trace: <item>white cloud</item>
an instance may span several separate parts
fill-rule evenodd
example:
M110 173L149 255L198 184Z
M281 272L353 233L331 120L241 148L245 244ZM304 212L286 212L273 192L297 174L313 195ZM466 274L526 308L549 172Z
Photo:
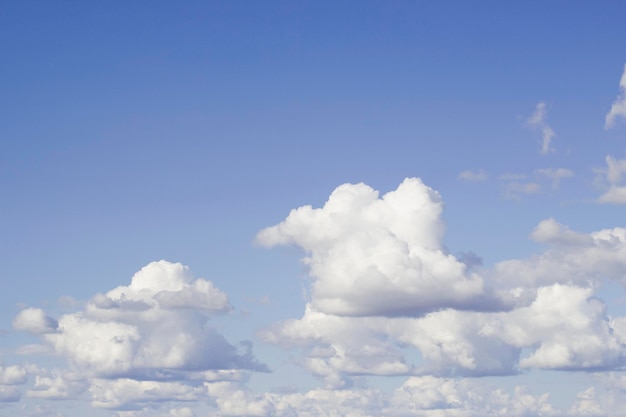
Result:
M382 253L396 264L411 265L410 255L398 257L393 245L386 243L384 230L395 237L393 226L402 225L405 234L418 224L422 233L430 227L432 231L413 240L405 239L406 253L427 253L418 244L425 240L435 249L441 240L431 238L440 231L440 214L439 199L425 198L421 182L410 183L411 188L405 189L406 181L392 196L403 201L406 209L412 205L421 208L410 216L393 215L386 212L389 194L379 199L374 191L365 186L343 186L336 190L322 209L302 208L293 211L283 223L263 231L258 236L262 243L271 244L295 242L310 252L309 263L314 282L311 299L301 319L284 321L261 333L263 340L286 347L301 349L304 354L303 366L324 381L328 388L350 387L354 377L360 375L407 375L416 374L477 376L514 374L525 368L558 369L612 369L622 365L624 346L621 328L607 317L604 304L594 298L593 289L602 279L611 278L626 282L626 229L607 229L587 234L575 232L551 218L540 222L531 234L532 238L549 246L543 253L528 258L499 262L493 269L481 271L483 286L490 282L497 290L499 303L487 303L482 311L462 311L459 306L441 304L440 308L422 309L423 313L412 316L394 312L403 298L384 297L387 287L402 279L402 270L389 269L368 292L360 290L354 278L364 271L386 271L387 265L372 254ZM348 306L359 303L372 309L363 314L363 307L357 312L329 308L318 299L330 295ZM413 349L418 351L423 361L411 364L408 359ZM510 311L490 311L504 305L511 307ZM433 267L422 261L421 272ZM407 280L404 286L410 289L415 282ZM412 280L419 281L423 275L415 274ZM379 221L393 217L395 223ZM431 292L429 297L438 298L438 292ZM335 282L327 288L325 280ZM375 303L388 303L388 308ZM416 242L417 249L407 242Z
M588 235L572 231L566 226L559 223L553 218L549 218L540 222L535 228L530 235L533 240L543 243L565 245L593 244L592 238Z
M194 401L199 399L202 395L204 390L200 387L196 387L180 382L144 381L139 381L126 378L116 379L117 380L97 379L92 380L89 390L92 396L92 405L97 408L103 408L116 409L124 406L128 404L140 404L152 402L175 401Z
M554 169L552 168L547 168L545 169L537 169L535 172L538 176L547 178L552 180L552 188L556 189L559 185L561 179L574 177L573 171L563 168Z
M593 297L593 289L567 285L555 284L537 289L537 296L531 305L497 315L489 332L513 346L533 349L529 356L521 359L518 365L522 368L562 369L587 369L616 368L622 364L625 347L621 340L622 335L616 334L618 329L612 328L606 313L606 307L603 302Z
M614 126L617 119L622 118L626 118L626 64L624 67L624 71L620 79L619 85L620 93L614 101L609 111L605 117L605 129L609 129Z
M352 316L382 315L387 316L419 316L431 311L449 307L468 310L497 308L498 301L489 295L480 276L468 272L466 265L445 251L442 242L444 228L441 218L442 202L438 193L426 186L417 177L404 181L397 189L378 199L378 192L364 184L345 184L335 189L322 209L306 206L293 210L283 222L260 232L256 240L267 247L294 243L303 248L309 255L305 260L313 279L311 301L313 308L325 313Z
M66 373L44 373L36 376L33 387L27 393L29 397L52 399L71 398L88 388L95 407L112 408L126 407L130 403L148 403L162 396L178 401L192 399L198 384L186 381L231 379L242 369L265 371L266 367L253 357L250 343L246 342L237 347L228 342L221 333L207 323L213 315L228 312L231 308L227 296L207 280L193 278L187 267L164 261L150 263L133 276L130 285L118 287L104 294L97 294L87 304L85 310L63 315L57 321L49 318L41 309L26 309L19 313L14 322L15 328L37 334L57 354L67 359L72 369L82 377Z
M549 402L548 394L536 396L526 387L517 385L511 394L500 388L494 389L466 379L457 379L437 378L427 376L410 378L393 393L388 414L394 416L444 417L531 416L553 416L562 415Z
M29 373L35 369L32 365L11 365L7 366L0 364L0 403L5 402L13 402L18 401L21 397L21 393L18 386L25 384L27 381Z
M606 158L607 169L598 169L599 176L597 179L597 183L607 190L597 199L598 203L605 204L626 204L626 185L622 185L626 176L626 159L619 160L609 155Z
M69 371L61 373L48 373L44 372L35 376L34 386L26 392L27 397L44 399L61 400L75 398L87 389L87 381L83 374Z
M387 334L403 343L413 346L419 350L426 363L417 372L421 374L426 374L454 376L462 375L467 376L502 375L516 373L515 368L519 354L519 349L512 345L508 345L487 332L488 321L491 316L487 313L463 312L452 310L444 310L429 314L425 317L417 319L404 319L388 320L385 324Z
M485 180L489 177L486 171L481 169L475 171L469 170L462 171L458 176L458 179L469 182L480 182Z
M58 323L52 318L46 315L43 310L36 308L26 308L17 315L13 321L13 325L16 330L25 331L34 334L41 334L54 332L57 328Z
M519 200L522 195L527 195L539 193L541 190L541 185L535 182L523 182L513 181L508 183L504 187L504 196L511 199L515 200Z
M16 385L23 384L27 381L28 372L26 368L22 366L17 365L5 366L0 365L0 385Z
M547 107L545 102L541 102L536 105L535 112L531 115L527 121L528 125L534 129L541 131L542 139L540 150L540 154L546 155L550 152L554 151L554 149L551 145L552 140L556 135L553 129L547 124Z
M626 159L618 160L609 155L606 158L607 167L606 174L607 181L611 184L617 184L621 182L623 177L626 173Z
M626 204L626 186L611 186L607 191L598 198L598 202L602 204Z
M626 286L626 229L622 228L606 229L586 234L574 233L565 226L559 224L553 219L548 219L540 223L532 233L532 237L551 246L544 252L525 259L508 260L497 263L490 274L495 283L512 287L517 286L535 288L556 283L572 283L583 286L599 283L601 279L608 278L618 280L621 284Z

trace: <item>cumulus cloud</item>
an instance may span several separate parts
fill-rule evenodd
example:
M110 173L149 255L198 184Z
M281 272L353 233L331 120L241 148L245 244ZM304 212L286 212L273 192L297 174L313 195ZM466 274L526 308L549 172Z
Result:
M180 382L148 381L140 381L126 378L114 379L116 380L100 379L92 380L89 391L92 396L92 405L97 408L102 408L117 409L128 404L139 405L151 402L178 401L193 401L198 399L201 395L202 391L202 387L196 387Z
M190 417L207 413L194 410L197 404L211 407L210 415L271 417L402 416L497 417L612 415L610 405L626 385L619 375L604 381L606 388L583 390L569 408L562 411L551 406L547 394L536 395L523 386L508 390L483 384L481 376L510 375L537 370L607 372L624 368L626 347L626 317L612 317L596 292L602 280L613 279L626 286L626 228L613 228L587 233L577 232L551 218L541 221L529 235L542 249L528 258L506 260L486 269L474 253L452 257L444 247L443 204L438 194L416 179L406 179L396 190L382 196L364 184L338 186L322 208L301 207L292 211L283 222L259 232L257 241L266 246L294 244L307 251L305 261L312 279L310 295L302 316L273 324L257 333L263 341L301 352L284 360L299 365L324 382L321 388L298 392L254 392L246 385L251 373L268 369L253 357L250 343L231 344L211 323L214 316L232 311L228 297L208 280L194 278L187 267L163 261L149 264L131 278L131 282L90 298L84 309L52 319L42 309L25 309L14 319L14 328L35 334L49 350L66 359L69 365L65 370L49 371L15 365L0 367L0 401L18 401L22 395L42 401L81 398L120 417ZM370 377L405 376L404 384L389 393L369 386ZM624 177L619 164L612 159L603 177L619 182ZM549 180L568 178L566 171L548 170L535 174Z
M5 402L14 402L19 401L21 397L21 393L18 386L22 385L27 382L27 378L29 372L26 366L15 365L5 366L0 363L0 403Z
M617 120L621 118L626 118L626 64L624 67L624 71L620 79L619 85L620 93L614 101L609 111L605 117L605 130L607 130L614 126Z
M575 232L565 225L558 223L553 217L542 221L534 228L530 236L534 241L555 245L564 245L562 246L575 245L592 244L593 242L592 238L588 235L581 233Z
M551 218L540 222L530 235L533 239L548 246L546 250L535 256L501 262L475 276L484 288L491 285L499 301L494 304L490 298L482 310L453 303L428 286L415 292L413 302L422 303L421 290L434 300L424 304L429 308L413 307L419 314L399 314L407 310L402 296L393 297L396 283L401 283L410 292L412 286L419 286L426 272L430 278L447 271L440 280L444 282L452 276L462 280L471 275L464 267L459 275L450 275L447 265L466 264L447 254L437 258L439 269L428 263L429 250L443 254L440 198L419 181L407 180L395 191L379 199L376 192L363 184L338 187L321 210L306 207L293 210L284 222L261 232L257 239L267 245L296 243L309 252L308 263L313 280L311 298L301 319L286 320L262 331L260 335L266 342L301 350L305 358L299 363L324 381L327 388L348 388L359 375L407 375L474 376L515 374L526 368L551 369L615 369L623 365L624 333L619 320L609 320L604 303L594 298L594 290L602 279L611 278L626 282L626 229L608 229L586 234L573 231ZM420 257L420 273L405 274L406 268L392 268L384 262L413 266L412 253ZM568 177L567 171L547 171L546 176ZM395 199L403 202L405 212L392 210ZM410 363L415 351L419 352L422 361ZM338 304L325 303L325 297L332 297ZM410 234L414 227L421 233L415 236ZM498 311L493 305L510 307ZM403 246L393 244L402 237ZM413 206L420 209L408 211Z
M556 135L554 131L547 122L547 107L545 102L541 102L536 105L535 112L528 118L527 122L530 127L541 132L542 140L540 150L540 154L545 155L555 150L551 145L552 140Z
M480 182L485 180L489 177L486 171L481 169L475 171L469 170L462 171L458 176L459 180L470 182Z
M315 209L310 206L304 206L292 211L281 224L262 230L256 240L266 247L288 244L298 245L309 254L304 261L308 266L312 278L311 303L314 308L325 313L352 316L418 316L443 308L478 310L501 308L500 302L490 295L479 275L467 271L466 265L445 251L442 242L444 230L441 214L443 205L439 194L414 177L405 180L397 189L379 198L378 192L364 184L344 184L336 189L322 208Z
M423 376L409 378L398 388L390 393L372 388L363 388L336 390L326 389L315 389L301 393L272 393L256 394L229 384L216 384L208 389L220 399L219 410L221 416L316 417L331 417L344 416L361 417L372 416L467 417L563 416L563 412L550 405L548 394L535 395L530 389L524 386L518 386L509 391L501 388L494 388L477 380Z
M598 169L599 176L597 179L597 183L602 187L606 189L604 193L598 198L598 202L602 204L626 204L626 184L624 184L624 179L626 176L626 159L619 160L609 155L606 158L607 169Z
M28 374L26 367L17 365L13 365L7 366L0 365L0 385L16 385L23 384L26 382Z
M613 328L607 316L605 303L594 297L593 289L569 285L556 284L538 289L536 298L531 305L495 316L487 334L494 334L512 346L532 348L530 355L521 359L518 365L523 368L590 370L617 368L622 364L625 348L618 328Z
M54 332L57 328L58 324L54 319L46 315L43 310L36 308L26 308L17 315L13 321L13 325L16 330L25 331L34 334L41 334Z
M548 219L541 222L530 235L535 239L550 246L546 251L525 259L515 259L498 262L490 272L492 280L500 285L535 288L556 283L571 283L583 286L595 285L605 278L614 279L626 286L626 228L605 229L587 234L576 233L552 219Z
M124 407L129 403L144 403L166 394L174 400L185 400L192 397L193 386L183 381L207 378L229 378L228 373L243 369L265 371L266 367L254 358L249 341L234 346L215 328L208 324L212 316L230 311L231 306L227 296L206 279L194 279L187 267L180 264L161 261L149 264L134 275L129 285L118 287L104 294L98 294L89 301L83 311L62 315L57 321L50 318L40 309L24 309L13 321L17 329L37 334L57 354L65 358L83 380L78 380L70 374L39 374L27 396L39 398L58 399L68 398L87 386L95 407L110 408Z
M515 387L512 393L500 388L495 389L466 380L426 377L411 377L393 393L389 410L389 415L398 416L410 416L429 417L433 416L446 417L521 416L555 416L562 414L549 403L549 394L544 394L537 396L532 393L529 388L522 386Z
M53 372L48 372L44 370L35 376L35 380L33 386L26 393L27 397L43 399L60 400L75 398L87 389L87 381L84 375L78 372L64 371L59 373Z
M364 317L346 317L327 314L316 310L308 304L302 319L284 321L260 333L262 340L285 347L300 348L306 356L302 365L315 375L323 379L327 387L338 388L351 386L352 375L405 375L413 372L412 366L407 364L401 351L385 332L380 318Z

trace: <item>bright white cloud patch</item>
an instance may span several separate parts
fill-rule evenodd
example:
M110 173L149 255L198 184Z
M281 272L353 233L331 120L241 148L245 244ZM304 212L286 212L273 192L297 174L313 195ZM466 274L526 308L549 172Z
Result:
M210 405L210 415L270 417L403 416L493 417L618 415L611 404L626 384L620 374L603 382L606 388L582 390L569 409L554 408L546 394L536 395L523 386L509 390L483 385L477 377L513 375L538 369L595 372L620 371L626 363L626 317L612 316L595 292L603 280L612 279L626 286L626 229L616 228L587 233L577 232L551 218L541 221L529 236L545 248L532 257L502 261L489 268L450 255L444 248L441 196L417 179L407 179L396 190L381 196L365 184L339 186L320 209L307 206L293 210L283 222L259 232L257 239L262 245L296 244L308 252L305 261L312 280L310 298L301 317L272 324L257 334L263 341L301 353L290 360L324 382L322 388L299 392L253 392L246 384L252 372L268 370L252 356L250 343L232 344L211 324L212 317L232 310L228 297L208 280L195 278L184 265L161 261L149 264L134 275L129 283L92 297L81 310L54 319L38 308L25 308L13 319L14 328L36 335L48 350L66 359L69 368L52 371L24 365L0 366L0 401L13 402L25 398L56 401L81 398L96 408L109 410L121 417L192 417L206 414L195 409L198 404ZM400 387L388 393L367 386L367 377L407 377ZM626 176L622 162L609 157L602 179L617 184ZM535 171L535 176L554 181L574 175L564 168Z
M624 71L620 79L619 85L620 93L614 101L609 111L605 117L605 129L609 129L614 126L617 120L621 118L626 118L626 64L624 67Z
M397 189L379 198L378 192L364 184L345 184L333 191L323 208L316 209L306 206L293 210L283 222L260 232L257 237L258 242L268 247L284 244L295 244L303 248L309 255L305 260L313 279L311 301L313 307L325 313L352 316L417 316L443 308L478 310L499 308L498 301L489 295L481 277L467 271L466 265L445 251L442 242L444 227L441 220L442 202L438 193L426 186L419 179L413 178L404 181Z
M303 207L292 211L285 221L260 233L258 239L266 245L296 243L311 254L306 260L313 279L311 298L301 319L287 320L259 333L266 342L301 350L304 355L301 365L323 380L328 388L350 387L359 375L396 375L477 376L514 374L528 368L570 370L619 369L624 363L626 319L609 317L604 303L594 297L594 290L603 279L612 278L626 284L626 229L614 228L586 234L575 232L551 218L540 222L530 235L533 239L548 246L544 252L529 258L501 262L475 276L484 288L492 286L509 307L507 311L491 311L487 308L464 311L465 306L454 305L430 286L413 292L413 302L421 303L420 293L427 293L432 300L412 309L420 314L400 314L396 309L407 310L402 294L395 297L395 283L401 283L407 293L422 284L424 273L406 274L403 268L391 269L384 261L413 266L411 254L419 254L421 269L432 277L459 261L447 255L436 258L438 263L427 263L432 251L443 254L441 246L442 231L440 198L418 180L406 180L397 190L382 197L365 185L344 185L335 190L322 209ZM569 178L571 171L561 169L541 172L547 179ZM467 279L467 270L460 274L442 274L439 279L455 290L450 278ZM325 304L325 297L332 297L338 304ZM403 211L396 208L395 201L403 201ZM420 234L410 235L414 227ZM328 308L339 304L345 308ZM393 245L402 237L402 244Z
M553 139L556 135L554 131L547 122L547 107L545 102L541 102L536 105L535 112L528 118L527 122L530 127L541 132L542 140L539 154L546 155L550 152L554 151L554 149L551 145Z
M213 315L229 311L231 307L226 295L207 280L193 278L188 268L180 264L160 261L151 263L134 275L129 285L118 287L104 294L98 294L89 301L83 311L62 315L57 321L50 318L40 309L24 309L14 320L15 329L36 333L50 346L53 352L66 358L75 373L37 375L33 387L28 392L29 397L53 399L64 399L88 388L94 406L104 408L121 408L130 403L141 404L164 398L179 401L186 401L197 398L197 389L185 381L192 380L231 378L221 373L244 369L265 371L266 367L252 356L250 343L244 343L238 348L226 340L223 335L208 323Z
M493 280L499 285L510 287L518 286L532 288L559 283L572 283L583 286L598 284L603 279L608 278L618 280L622 285L626 285L626 229L622 228L606 229L586 234L576 233L552 219L541 221L530 236L540 242L548 244L549 248L544 252L526 259L516 259L499 262L491 272Z

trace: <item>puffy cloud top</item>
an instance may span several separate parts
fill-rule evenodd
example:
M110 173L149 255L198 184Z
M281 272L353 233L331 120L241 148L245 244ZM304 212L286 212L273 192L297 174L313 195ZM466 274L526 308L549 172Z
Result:
M440 195L416 178L408 178L395 190L379 198L378 192L364 184L344 184L336 189L322 208L315 209L308 205L293 210L281 224L262 230L257 237L258 242L267 247L285 244L296 244L310 254L305 260L314 279L312 287L312 306L325 313L351 316L419 316L431 311L448 307L473 310L499 308L499 303L487 294L481 277L467 271L466 265L445 251L442 244L444 226L441 219L442 205Z
M104 378L177 379L189 373L211 370L245 369L266 370L265 366L257 362L252 356L249 344L239 349L227 341L222 334L208 324L209 318L215 314L227 311L231 308L227 296L209 281L194 278L187 267L177 263L158 261L149 264L136 273L128 286L120 286L104 294L98 294L89 301L84 311L63 315L56 321L50 318L40 309L29 308L20 312L13 322L17 329L39 334L54 350L87 375Z
M227 295L215 287L213 283L202 278L194 279L188 267L178 263L173 263L162 260L148 264L133 276L129 286L120 286L104 294L97 294L87 306L91 314L111 317L120 314L128 314L133 311L145 318L151 317L159 319L163 310L182 308L199 310L209 313L218 313L227 311L231 308Z

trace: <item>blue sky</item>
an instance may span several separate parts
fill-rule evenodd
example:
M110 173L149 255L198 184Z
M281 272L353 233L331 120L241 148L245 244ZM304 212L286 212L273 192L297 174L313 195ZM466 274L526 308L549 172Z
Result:
M474 416L569 416L622 415L626 409L624 364L626 360L626 249L624 215L626 200L626 90L623 19L626 8L621 2L314 2L32 2L4 2L0 7L0 214L0 257L0 416L253 416L409 415Z

